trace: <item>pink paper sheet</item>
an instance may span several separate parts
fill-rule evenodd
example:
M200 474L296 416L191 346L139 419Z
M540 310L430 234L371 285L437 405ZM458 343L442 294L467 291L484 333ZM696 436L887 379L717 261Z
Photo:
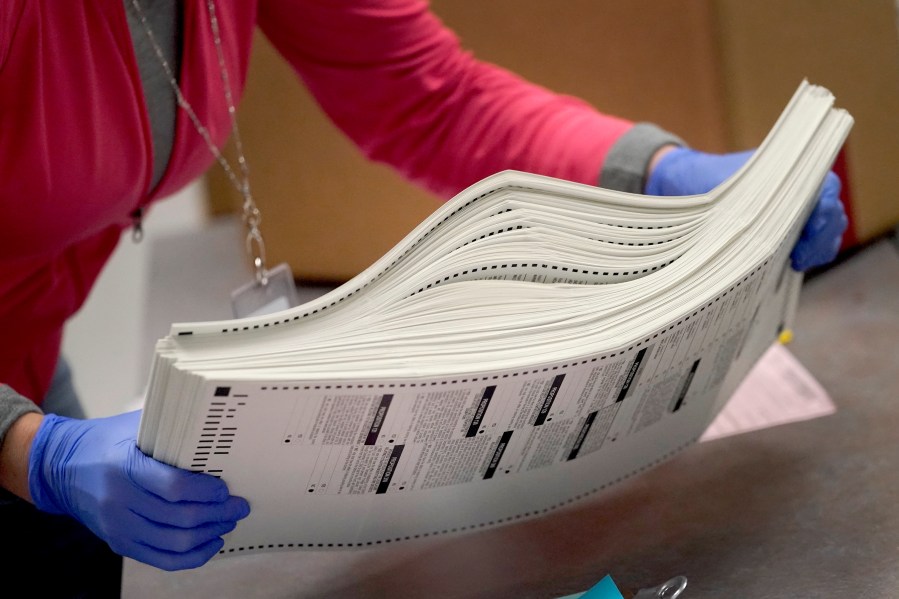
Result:
M762 357L700 440L705 441L741 433L833 414L837 408L826 391L784 345L776 342Z

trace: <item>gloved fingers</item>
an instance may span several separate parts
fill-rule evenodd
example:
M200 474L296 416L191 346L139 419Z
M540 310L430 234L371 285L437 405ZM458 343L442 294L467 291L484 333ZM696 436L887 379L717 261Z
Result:
M837 222L841 219L846 221L846 213L843 205L840 199L840 193L842 186L840 179L831 171L826 177L814 209L808 220L815 223L815 227L819 229L824 229L828 224ZM844 221L843 226L847 225Z
M733 176L751 157L755 153L755 149L746 151L736 152L718 155L708 155L708 165L703 172L704 176L699 178L700 180L699 185L690 191L694 194L706 193L717 187Z
M804 243L800 240L791 253L791 267L800 273L832 262L837 256L842 243L841 231L835 229L831 234L821 234L818 238Z
M162 463L143 454L135 445L128 453L125 465L125 473L135 485L170 502L186 501L190 502L219 503L226 501L229 496L227 486L221 479L202 473L195 473Z
M166 571L173 571L191 569L202 566L218 553L224 544L222 538L215 538L187 552L171 552L152 547L136 542L132 542L123 547L113 549L118 553Z
M662 157L648 176L644 191L647 195L664 196L686 196L704 194L715 188L734 175L749 159L753 155L754 150L721 154L710 154L686 148L675 148Z
M133 410L135 411L126 412L108 418L117 420L119 425L123 427L123 429L133 431L134 438L136 438L140 422L142 410Z
M193 528L183 529L175 527L163 527L159 526L148 529L148 534L141 539L141 543L158 549L173 553L189 553L214 541L235 529L237 522L220 523L208 524Z
M237 524L235 521L211 523L185 528L157 523L133 513L126 517L119 518L116 524L115 530L111 531L107 539L111 547L125 549L134 542L153 549L175 554L186 554L213 541L234 530Z
M248 502L242 497L230 496L223 502L210 503L196 502L169 502L157 496L147 493L129 506L130 511L139 516L162 526L168 526L189 529L211 524L228 524L235 523L249 515L250 511Z
M99 537L103 538L116 553L170 570L196 567L203 564L223 546L222 536L234 530L237 524L236 519L208 522L191 523L198 518L187 518L189 526L177 526L154 521L145 517L132 508L132 504L139 509L154 505L168 505L172 512L180 512L183 506L177 504L168 504L162 499L148 493L140 493L135 501L134 493L124 494L119 493L117 501L106 504L98 504L91 517L85 522Z
M791 254L791 264L796 271L805 271L828 263L836 257L840 249L843 235L848 226L848 218L839 197L841 188L840 179L831 171L826 178L817 204L805 225L798 241Z

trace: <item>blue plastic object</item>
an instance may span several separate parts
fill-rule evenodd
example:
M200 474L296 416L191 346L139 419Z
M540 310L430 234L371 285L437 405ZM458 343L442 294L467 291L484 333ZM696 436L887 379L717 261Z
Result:
M224 544L221 536L234 529L238 521L249 514L249 505L243 498L231 496L224 481L209 475L182 470L149 458L137 448L135 440L141 412L137 411L108 418L81 420L65 418L50 414L45 416L34 438L29 459L29 490L37 507L45 512L67 514L77 519L110 545L115 552L165 570L177 570L198 567L213 557Z
M623 596L609 574L607 575L595 585L585 592L558 598L559 599L623 599Z
M645 188L645 194L664 196L703 194L718 186L736 172L752 155L753 151L724 154L710 154L687 148L674 148L661 158L648 178ZM806 271L829 263L835 259L840 249L843 234L848 226L848 219L840 198L841 182L836 173L830 172L826 177L813 212L806 223L800 237L791 254L792 267L798 271Z

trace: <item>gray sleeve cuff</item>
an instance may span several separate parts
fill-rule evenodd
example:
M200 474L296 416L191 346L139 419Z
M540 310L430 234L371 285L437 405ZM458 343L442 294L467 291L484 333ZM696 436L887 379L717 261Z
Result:
M8 430L16 420L25 414L32 412L42 414L42 410L30 400L18 394L11 388L5 385L0 385L0 447L3 443Z
M638 123L627 132L613 145L606 158L599 177L598 185L604 188L639 194L644 193L646 175L649 163L653 155L660 147L671 144L679 146L687 145L682 139L650 123Z

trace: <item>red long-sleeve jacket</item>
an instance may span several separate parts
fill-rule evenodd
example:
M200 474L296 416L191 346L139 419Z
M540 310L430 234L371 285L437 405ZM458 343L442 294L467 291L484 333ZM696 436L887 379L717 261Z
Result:
M153 156L150 125L122 0L67 1L45 0L4 0L0 5L0 382L41 403L58 357L63 324L80 308L135 209L171 194L202 174L213 162L212 154L183 113L177 119L170 163L160 185L150 191ZM531 85L499 68L477 61L419 0L241 0L216 3L230 81L239 91L245 80L253 31L258 25L294 67L329 116L372 159L391 164L409 178L446 197L496 171L512 168L595 184L607 151L632 124L600 113L584 103ZM180 85L199 117L220 145L229 136L229 122L206 2L185 0Z

